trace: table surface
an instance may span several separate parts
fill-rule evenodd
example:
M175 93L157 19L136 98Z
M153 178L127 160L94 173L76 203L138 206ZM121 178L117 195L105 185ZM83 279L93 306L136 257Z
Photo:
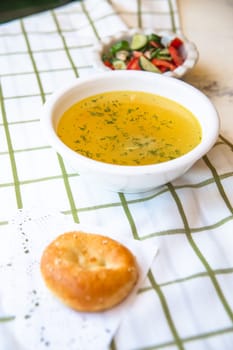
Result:
M51 21L46 19L44 28L30 17L0 25L0 38L5 40L0 53L1 93L0 150L0 276L8 261L3 256L4 239L11 234L10 218L19 209L36 207L55 208L75 222L96 224L106 232L108 228L116 228L128 236L144 241L149 239L158 246L159 252L139 293L139 302L121 325L110 346L114 350L184 349L213 350L231 350L233 342L233 256L232 252L233 236L233 134L232 112L233 92L233 0L177 0L178 11L177 16L183 32L198 48L200 56L197 66L185 76L184 80L204 92L214 104L220 116L221 126L220 136L216 146L183 177L148 194L129 195L121 193L111 193L92 184L87 183L70 168L68 164L48 146L39 131L39 121L42 105L46 99L57 87L58 82L73 79L73 75L92 74L93 70L88 57L82 49L86 50L84 42L80 41L80 48L74 41L71 28L76 25L70 12L63 13L62 8L52 15L56 30L50 30ZM3 307L4 285L0 284L0 338L14 333L16 319ZM107 2L120 7L130 3L119 0ZM46 34L46 39L38 46L40 30ZM12 37L17 38L17 49L13 48ZM106 31L106 25L98 28L100 33ZM52 63L48 64L46 54L51 55ZM46 348L45 343L40 343L38 350ZM6 345L3 350L14 350ZM177 2L166 0L171 5ZM62 43L63 49L56 49ZM51 46L46 47L47 39ZM20 35L15 33L20 30Z
M233 4L232 0L219 1L217 0L207 0L203 1L199 0L186 1L178 0L179 5L182 27L186 35L197 44L200 54L199 63L195 70L187 76L185 80L199 87L210 96L218 110L220 115L222 128L222 133L232 141L232 130L233 126L232 121L232 100L233 78L233 69L231 60L233 49L232 33L233 23ZM210 17L205 14L211 13ZM216 63L216 54L218 58Z

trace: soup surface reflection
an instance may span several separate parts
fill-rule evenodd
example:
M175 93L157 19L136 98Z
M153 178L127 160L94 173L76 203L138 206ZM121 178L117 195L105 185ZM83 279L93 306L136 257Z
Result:
M181 156L190 151L200 143L201 139L201 127L196 117L188 110L179 104L171 100L158 95L136 91L114 91L103 93L83 99L72 106L65 112L58 123L57 132L60 139L71 149L87 157L103 162L121 165L144 165L164 162Z

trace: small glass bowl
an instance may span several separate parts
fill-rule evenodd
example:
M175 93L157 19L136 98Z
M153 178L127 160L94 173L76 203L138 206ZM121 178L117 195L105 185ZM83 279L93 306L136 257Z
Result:
M194 67L198 60L199 55L196 47L194 43L190 42L187 38L180 34L179 35L173 32L163 31L156 31L152 29L142 29L134 28L126 31L122 31L114 35L105 37L93 47L93 62L94 68L98 71L111 71L112 69L108 67L103 63L102 56L103 54L108 52L110 47L116 42L123 40L130 40L135 33L148 34L154 33L162 37L162 42L166 45L173 39L176 37L180 38L183 42L183 45L179 49L184 60L183 64L178 67L172 71L168 71L160 74L172 77L179 78L183 77L186 73Z

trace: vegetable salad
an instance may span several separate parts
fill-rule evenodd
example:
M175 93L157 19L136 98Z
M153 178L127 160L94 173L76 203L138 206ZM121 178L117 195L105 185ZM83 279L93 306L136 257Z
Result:
M115 43L102 56L103 63L112 70L124 69L131 70L143 70L158 73L163 73L168 71L172 71L182 64L184 62L184 58L181 53L181 49L183 42L180 38L176 37L166 44L162 36L153 33L148 35L145 34L135 33L130 40L122 40Z

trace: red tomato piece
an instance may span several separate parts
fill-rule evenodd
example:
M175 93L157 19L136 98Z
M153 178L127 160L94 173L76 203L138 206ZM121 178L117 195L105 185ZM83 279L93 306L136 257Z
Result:
M162 67L172 71L173 70L176 68L176 65L168 61L160 59L155 58L150 61L157 67L163 71Z
M183 62L184 60L180 53L179 53L178 49L174 48L176 47L170 46L169 45L168 49L171 56L176 66L180 66Z
M158 66L156 67L160 69L159 70L163 73L169 71L169 69L163 66Z
M112 69L113 71L114 69L114 67L110 61L106 60L102 62L105 64L103 65L107 66L107 67Z
M183 46L183 42L180 38L176 37L171 41L171 42L169 46L174 46L172 47L179 48L182 44Z
M127 69L130 70L141 70L141 68L139 64L139 57L134 57L128 62L127 67Z

